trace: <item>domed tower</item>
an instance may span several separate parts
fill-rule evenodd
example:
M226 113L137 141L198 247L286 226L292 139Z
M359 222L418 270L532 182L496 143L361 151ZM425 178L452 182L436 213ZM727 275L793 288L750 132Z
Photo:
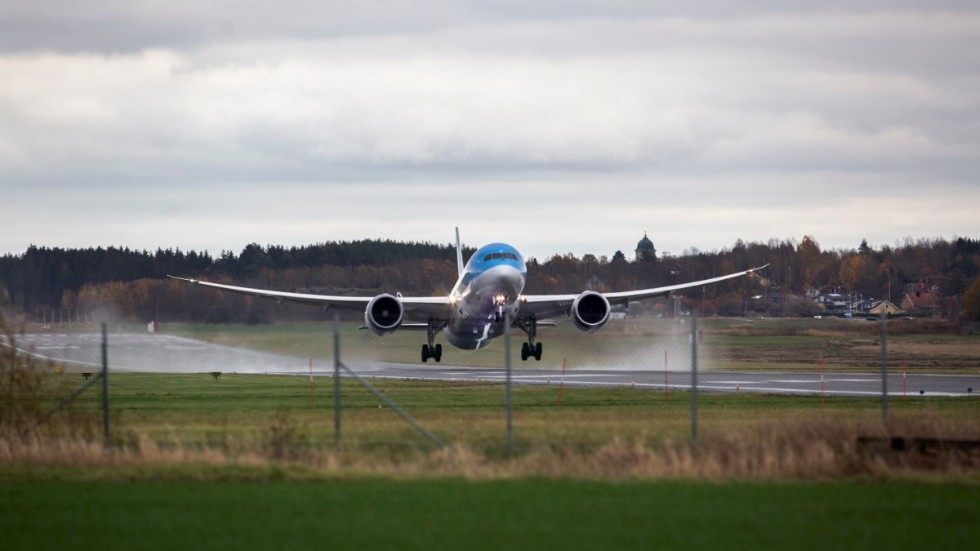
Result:
M643 238L639 241L635 250L635 259L638 261L643 260L656 261L656 250L652 241L647 236L645 231Z

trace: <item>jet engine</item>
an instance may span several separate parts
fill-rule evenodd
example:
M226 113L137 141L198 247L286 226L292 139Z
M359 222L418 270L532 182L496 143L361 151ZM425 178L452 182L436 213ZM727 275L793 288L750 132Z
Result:
M585 291L576 297L571 306L571 316L576 327L581 330L591 333L599 329L608 321L611 309L608 300L602 295L593 291Z
M374 297L368 304L365 311L365 322L369 329L376 335L381 336L390 334L397 330L402 324L404 317L404 308L400 300L396 297L386 293Z

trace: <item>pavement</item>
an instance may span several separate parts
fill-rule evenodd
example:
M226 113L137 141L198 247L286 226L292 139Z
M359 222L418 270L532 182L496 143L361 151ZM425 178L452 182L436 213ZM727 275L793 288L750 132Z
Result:
M726 371L698 371L697 378L699 390L713 392L745 392L795 395L858 396L880 396L882 391L882 378L880 373L821 373L762 371ZM544 385L574 387L631 387L662 391L666 387L671 390L690 390L692 386L692 371L590 370L569 369L564 373L560 370L521 367L512 371L512 382L519 385ZM381 364L371 368L358 367L355 371L362 376L376 378L482 382L504 382L506 377L506 370L443 365L433 366L406 364ZM969 396L973 394L969 389L980 392L980 375L934 375L893 373L888 376L887 391L890 396L915 395L946 396Z
M110 334L107 349L110 367L114 371L168 373L206 373L213 372L311 375L310 360L212 344L189 338L156 334ZM699 390L709 392L744 392L791 395L879 396L883 390L881 373L828 372L730 371L700 370L697 375ZM512 382L518 385L543 385L575 387L632 387L661 391L665 388L684 391L691 389L692 377L691 371L619 369L544 369L521 363L512 372ZM506 380L506 371L502 368L488 368L438 364L352 362L350 367L361 376L388 379L485 382L498 383ZM101 370L101 334L40 333L18 336L18 348L42 358L52 359L78 369ZM887 391L890 396L972 396L980 392L980 374L947 375L891 372L887 379ZM326 370L322 358L312 373L316 376L332 376L332 360Z

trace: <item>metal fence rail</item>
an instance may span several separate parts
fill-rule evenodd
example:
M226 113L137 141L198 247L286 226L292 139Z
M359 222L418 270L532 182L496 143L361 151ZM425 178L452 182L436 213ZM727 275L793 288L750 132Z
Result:
M334 325L334 344L335 348L334 361L334 409L335 421L334 425L335 435L335 444L339 450L340 445L341 423L341 408L340 375L342 371L370 392L387 406L397 413L406 422L422 434L439 449L447 447L445 443L433 433L426 428L401 407L362 377L348 367L341 361L339 323L335 316Z

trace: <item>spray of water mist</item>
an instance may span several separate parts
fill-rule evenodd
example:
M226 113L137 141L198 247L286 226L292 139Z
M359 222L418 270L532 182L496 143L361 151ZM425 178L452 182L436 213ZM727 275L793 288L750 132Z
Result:
M545 334L540 337L545 343L548 362L542 361L538 367L546 368L557 361L558 369L566 358L568 369L580 369L618 371L689 371L691 367L691 332L689 323L659 324L656 330L631 330L625 323L611 324L594 334L566 334L559 338L550 338ZM711 370L715 365L714 358L723 356L711 337L703 335L699 340L698 357L698 369Z
M240 373L302 373L308 371L308 360L209 343L194 339L169 335L109 332L107 351L111 369L117 371L160 373L206 373L211 372ZM81 371L101 364L101 336L96 333L29 333L22 336L21 346L32 350L35 355L58 362L69 368Z

